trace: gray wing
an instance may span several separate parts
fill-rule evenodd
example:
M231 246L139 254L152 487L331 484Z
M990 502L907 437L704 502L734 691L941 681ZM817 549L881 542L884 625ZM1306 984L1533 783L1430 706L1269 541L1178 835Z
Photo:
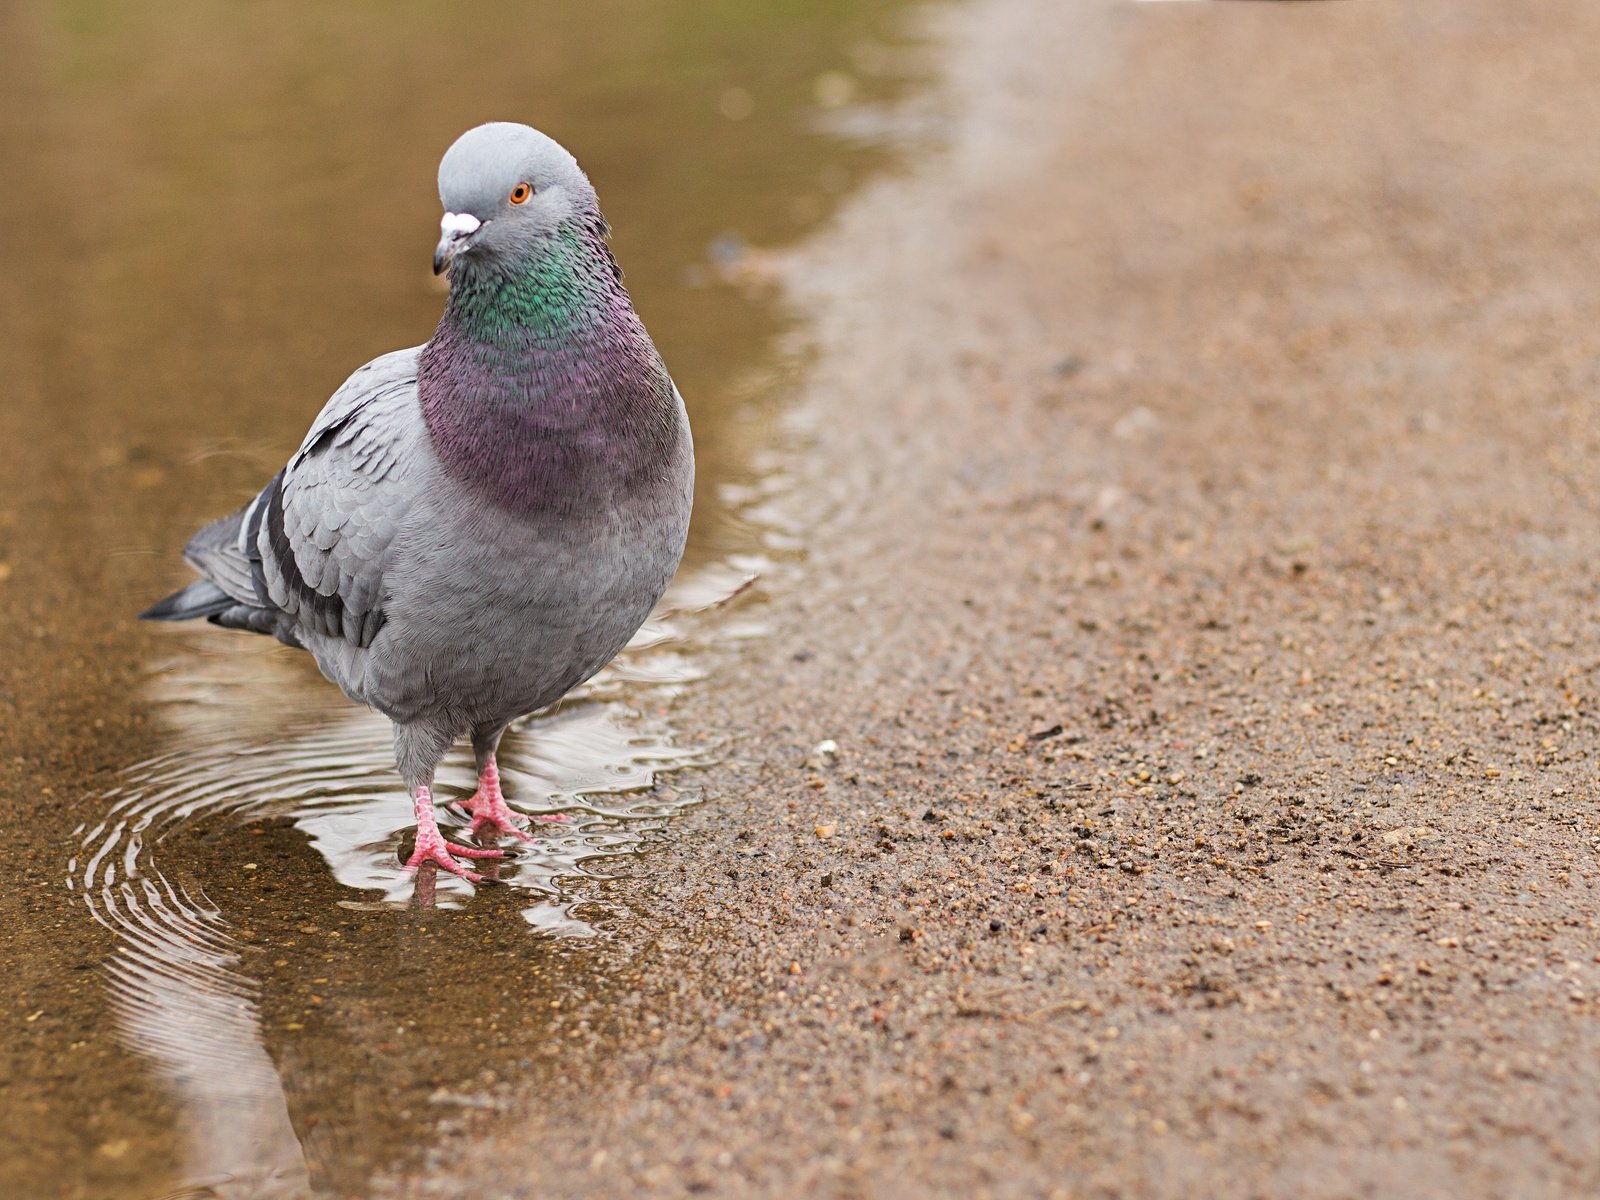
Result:
M341 638L359 647L369 646L383 625L384 581L396 535L417 494L419 465L425 435L417 399L418 348L384 355L358 370L334 394L285 468L242 513L239 547L249 564L253 588L258 602L289 615L298 630Z

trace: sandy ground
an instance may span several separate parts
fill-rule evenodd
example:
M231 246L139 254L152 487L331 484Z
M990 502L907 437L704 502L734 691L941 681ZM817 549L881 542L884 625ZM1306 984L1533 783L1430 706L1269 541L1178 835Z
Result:
M622 888L646 920L617 968L625 1004L569 1001L551 1014L550 1038L573 1051L506 1130L447 1138L453 1171L392 1189L414 1195L1135 1196L1576 1196L1600 1193L1600 963L1595 645L1600 359L1600 9L1588 0L1179 5L998 0L947 15L952 81L937 109L949 147L911 175L868 190L793 273L794 292L819 318L807 407L815 437L789 504L812 527L803 581L750 601L772 632L680 705L676 721L735 736L739 760L704 777L707 799ZM837 762L805 761L829 737Z

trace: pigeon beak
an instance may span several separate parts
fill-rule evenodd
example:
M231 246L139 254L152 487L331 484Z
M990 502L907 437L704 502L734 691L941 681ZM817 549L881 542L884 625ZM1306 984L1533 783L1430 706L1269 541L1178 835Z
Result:
M482 222L471 214L446 212L441 220L441 236L433 258L433 272L437 276L445 271L465 241L481 227Z

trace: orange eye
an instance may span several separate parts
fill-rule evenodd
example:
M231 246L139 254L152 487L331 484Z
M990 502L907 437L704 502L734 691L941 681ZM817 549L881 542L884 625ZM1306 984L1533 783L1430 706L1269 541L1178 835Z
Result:
M512 190L509 196L510 202L519 205L527 201L533 193L533 186L526 182L519 182Z

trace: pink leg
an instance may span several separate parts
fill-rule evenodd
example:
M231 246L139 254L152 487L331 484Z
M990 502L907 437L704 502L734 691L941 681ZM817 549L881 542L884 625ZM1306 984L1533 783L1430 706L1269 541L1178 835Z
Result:
M527 818L510 809L503 796L495 757L490 754L479 777L479 787L474 796L462 802L464 807L472 816L471 832L476 836L486 829L495 834L509 834L530 842L535 840L521 825ZM553 822L567 821L565 814L557 814L538 819Z
M463 846L446 841L438 828L430 788L420 787L415 798L415 811L417 826L415 851L405 865L406 869L415 869L424 863L432 863L473 883L483 882L483 876L458 863L453 856L486 859L506 858L504 851Z

